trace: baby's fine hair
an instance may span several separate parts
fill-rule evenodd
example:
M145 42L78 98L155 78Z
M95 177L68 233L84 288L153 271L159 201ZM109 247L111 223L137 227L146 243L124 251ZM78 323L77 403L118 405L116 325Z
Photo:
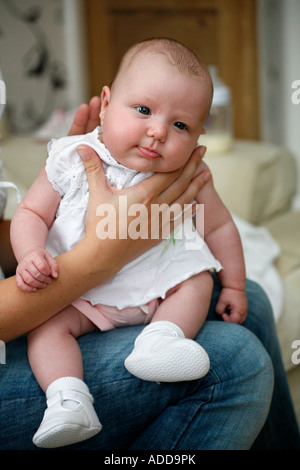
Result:
M189 76L197 78L202 78L210 85L212 91L212 83L210 75L207 68L194 51L187 46L172 38L162 37L155 37L133 44L125 54L120 64L120 66L115 78L116 78L123 69L130 66L130 65L139 54L145 52L160 54L164 55L172 65L176 67L180 72Z

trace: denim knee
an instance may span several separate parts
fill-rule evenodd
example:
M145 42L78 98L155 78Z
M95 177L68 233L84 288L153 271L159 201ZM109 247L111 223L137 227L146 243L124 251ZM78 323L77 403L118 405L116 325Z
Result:
M207 321L195 339L205 348L210 357L211 367L214 367L214 373L222 375L226 371L235 376L238 373L247 374L247 371L254 373L258 372L266 373L271 379L273 376L273 370L270 358L264 347L256 336L243 326L227 322L223 322Z
M232 448L249 449L262 428L267 418L272 398L274 384L273 369L271 359L259 340L243 326L235 324L222 322L207 322L196 338L206 350L210 358L211 365L209 373L204 379L205 385L213 390L211 395L215 403L215 411L219 408L218 421L226 423L222 426L229 432L231 439L222 438L220 442L220 448L227 449ZM217 438L212 444L216 445Z
M198 335L196 339L206 350L210 358L211 367L210 372L214 377L217 382L236 385L236 393L245 394L243 399L253 406L258 406L263 412L263 416L267 416L272 396L274 383L273 370L271 359L263 346L257 337L241 325L225 322L211 322L207 321Z

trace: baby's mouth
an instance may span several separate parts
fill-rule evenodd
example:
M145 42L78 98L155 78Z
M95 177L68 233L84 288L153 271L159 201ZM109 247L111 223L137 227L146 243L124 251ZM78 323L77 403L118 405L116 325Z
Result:
M161 157L161 155L155 151L149 148L144 147L140 146L137 146L137 147L139 151L142 156L151 159L153 159Z

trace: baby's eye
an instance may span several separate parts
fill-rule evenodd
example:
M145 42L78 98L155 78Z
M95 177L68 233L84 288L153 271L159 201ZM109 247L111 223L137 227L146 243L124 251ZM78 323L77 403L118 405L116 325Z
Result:
M183 130L187 129L187 127L184 123L180 122L176 122L175 124L174 122L174 126L181 130Z
M150 109L148 107L144 106L138 106L135 108L139 111L138 112L144 115L150 115L151 113Z

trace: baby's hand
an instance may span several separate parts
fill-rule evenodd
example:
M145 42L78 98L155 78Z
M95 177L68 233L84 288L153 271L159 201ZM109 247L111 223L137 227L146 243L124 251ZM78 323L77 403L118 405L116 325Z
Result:
M246 294L244 290L239 290L225 287L222 290L217 303L215 311L222 316L223 320L226 321L240 324L244 322L246 318L248 305Z
M17 285L22 291L32 292L45 287L51 283L52 278L58 278L58 264L54 258L43 248L37 248L27 253L23 256L18 265L16 272L16 279Z

